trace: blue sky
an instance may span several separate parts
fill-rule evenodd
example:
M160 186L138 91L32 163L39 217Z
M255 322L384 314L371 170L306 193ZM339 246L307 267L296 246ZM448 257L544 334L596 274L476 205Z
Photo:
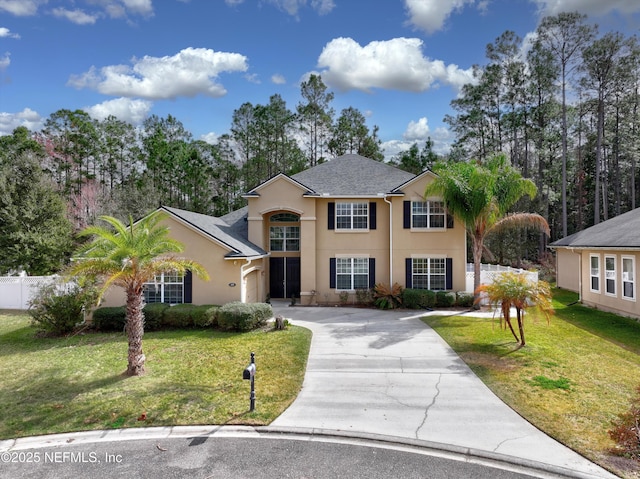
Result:
M513 30L524 39L534 31L542 15L579 10L604 30L613 29L629 34L637 33L640 25L640 0L263 0L0 0L0 134L8 134L21 124L36 132L50 114L60 109L84 109L98 119L111 114L138 125L147 115L175 115L196 138L211 141L229 131L233 112L244 103L267 104L271 95L280 94L292 111L300 101L300 83L312 73L320 74L335 96L333 106L337 114L344 108L354 106L366 116L368 126L378 125L387 157L431 136L441 152L452 139L443 119L461 86L470 80L472 65L486 63L485 47L506 30Z

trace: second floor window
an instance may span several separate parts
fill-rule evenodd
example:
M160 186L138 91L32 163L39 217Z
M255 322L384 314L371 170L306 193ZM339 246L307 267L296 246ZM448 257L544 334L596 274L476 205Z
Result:
M446 222L446 213L443 201L412 201L412 213L411 224L412 228L445 228Z
M369 216L368 209L368 203L336 203L336 229L341 230L365 230L369 228L368 221Z
M300 226L270 226L270 251L300 251Z

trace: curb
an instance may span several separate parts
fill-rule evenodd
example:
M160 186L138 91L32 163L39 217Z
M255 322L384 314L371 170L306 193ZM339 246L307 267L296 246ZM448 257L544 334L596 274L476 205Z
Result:
M496 468L529 474L534 474L538 477L553 478L595 479L603 476L573 470L540 462L483 450L422 440L368 433L358 433L336 430L309 428L258 426L236 426L204 425L202 426L168 426L75 432L19 438L0 441L0 452L16 451L29 449L61 447L84 444L138 440L174 439L200 437L227 438L264 438L327 442L341 442L359 446L397 449L412 453L443 457L449 459L472 463L477 463Z

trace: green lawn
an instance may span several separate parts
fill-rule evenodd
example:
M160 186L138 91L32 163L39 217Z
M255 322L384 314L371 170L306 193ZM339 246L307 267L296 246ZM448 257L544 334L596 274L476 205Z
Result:
M628 464L611 456L608 452L614 445L607 433L617 415L628 410L631 399L640 383L640 322L573 304L578 299L575 294L557 290L553 292L556 312L548 325L545 319L527 315L525 328L527 346L519 350L510 332L501 328L498 319L486 319L463 316L447 317L424 317L424 321L436 330L487 385L510 406L542 430L583 455L625 477L638 477L628 470Z
M262 425L270 423L295 399L302 385L311 337L310 330L291 326L285 331L256 331L248 333L225 333L209 330L151 332L144 335L143 348L146 355L146 374L141 377L126 377L127 342L124 334L91 333L65 338L36 338L27 315L3 311L0 315L0 368L3 372L0 384L0 403L4 406L0 426L0 439L60 432L128 427L178 425L219 424L243 424ZM242 381L242 371L249 362L252 350L256 355L256 411L249 413L249 381Z

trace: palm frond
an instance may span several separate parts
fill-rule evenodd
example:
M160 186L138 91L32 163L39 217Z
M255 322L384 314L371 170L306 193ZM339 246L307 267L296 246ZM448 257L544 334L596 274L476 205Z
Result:
M496 221L494 225L490 228L490 232L495 233L518 227L535 229L544 233L549 236L550 232L549 226L546 220L541 215L534 213L511 213Z

